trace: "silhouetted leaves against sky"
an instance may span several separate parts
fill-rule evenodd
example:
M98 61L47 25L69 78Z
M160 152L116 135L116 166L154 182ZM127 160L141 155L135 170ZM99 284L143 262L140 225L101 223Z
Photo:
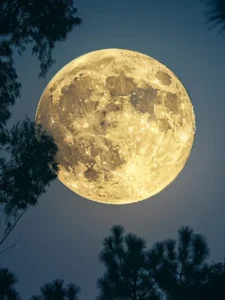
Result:
M15 101L20 95L21 86L15 69L13 57L13 51L17 50L21 55L28 45L31 45L33 55L36 56L40 63L40 77L44 76L55 61L52 55L52 50L54 49L56 42L64 41L72 30L77 26L81 24L81 20L77 15L77 10L74 6L73 1L69 0L37 0L33 1L29 0L0 0L0 87L0 144L5 142L6 136L4 127L10 116L9 106L15 104Z
M58 149L52 137L38 125L26 118L22 121L17 123L9 132L9 141L6 149L9 155L9 159L1 158L0 163L0 204L4 211L4 215L6 219L6 229L5 236L13 227L13 225L23 212L25 212L29 207L37 204L38 197L40 197L46 191L46 187L57 177L58 167L56 156Z
M103 248L99 256L100 262L103 263L106 269L102 277L98 279L97 285L101 293L96 300L117 300L124 299L128 300L143 299L170 299L174 300L187 299L193 299L193 286L197 287L200 283L206 281L206 271L209 271L209 267L206 263L209 253L209 249L204 236L197 234L188 226L181 227L178 232L178 241L170 239L161 242L157 242L148 250L146 241L132 233L124 234L124 228L120 225L116 225L111 228L111 234L102 241Z
M17 292L14 286L18 281L16 276L10 271L6 268L2 268L0 265L0 299L2 300L6 299L11 300L20 300L21 298Z
M224 34L225 30L225 1L223 0L201 0L205 5L207 8L205 13L206 17L206 23L210 25L210 29L214 27L219 27L218 32L218 34Z
M65 280L60 279L56 279L52 281L54 282L44 284L41 288L41 295L37 295L30 298L30 300L77 300L79 299L79 295L81 291L80 287L75 284L71 283L65 286L64 281Z

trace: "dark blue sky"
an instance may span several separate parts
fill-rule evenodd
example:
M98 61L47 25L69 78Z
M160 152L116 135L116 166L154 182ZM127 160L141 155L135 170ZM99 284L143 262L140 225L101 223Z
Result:
M177 229L183 225L190 225L195 231L206 235L211 251L211 260L222 260L225 255L225 220L224 216L225 206L224 192L225 162L225 117L225 61L224 56L225 38L218 37L215 30L209 32L204 22L204 7L199 0L175 0L171 1L163 0L154 1L150 0L133 1L78 0L76 4L80 16L84 21L83 25L70 34L67 41L57 45L54 53L57 62L51 69L45 79L37 80L39 70L37 61L27 50L21 58L15 57L18 73L23 84L22 97L13 108L13 117L9 124L14 123L26 114L34 120L38 102L45 87L57 71L74 58L91 51L108 48L120 48L136 50L153 57L168 66L184 83L192 99L196 115L197 130L191 155L186 166L177 179L167 188L159 194L148 200L134 204L122 206L105 205L92 202L74 194L57 180L40 200L38 206L29 210L18 225L8 241L8 246L21 236L20 241L16 247L2 256L3 264L16 273L20 281L18 289L26 299L37 292L42 284L55 278L60 278L77 283L82 289L81 300L94 299L97 294L96 279L102 275L103 268L99 262L97 256L101 248L101 241L109 232L109 228L115 224L123 224L127 231L133 232L147 239L149 246L158 240L176 236Z

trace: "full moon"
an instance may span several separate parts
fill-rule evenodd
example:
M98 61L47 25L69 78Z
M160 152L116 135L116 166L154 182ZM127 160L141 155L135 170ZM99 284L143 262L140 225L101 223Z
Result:
M60 167L58 177L63 184L76 193L85 198L102 203L113 204L126 204L140 201L149 198L163 190L175 179L184 167L190 154L194 139L195 129L195 118L192 104L189 96L184 86L175 74L163 64L148 56L138 52L120 49L106 49L88 53L75 59L69 63L56 74L44 90L39 103L36 114L36 122L42 124L43 128L52 134L59 149L57 157Z

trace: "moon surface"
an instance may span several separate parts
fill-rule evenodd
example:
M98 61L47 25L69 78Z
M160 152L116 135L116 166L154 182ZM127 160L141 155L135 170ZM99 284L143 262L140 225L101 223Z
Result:
M88 53L70 62L56 74L47 86L42 95L36 113L36 122L41 123L44 128L52 134L59 149L57 158L60 166L58 177L63 184L76 193L85 198L102 203L113 204L127 204L146 199L160 192L174 180L184 167L190 154L194 139L195 129L195 119L193 107L189 96L184 86L171 70L157 60L138 52L121 49L106 49Z

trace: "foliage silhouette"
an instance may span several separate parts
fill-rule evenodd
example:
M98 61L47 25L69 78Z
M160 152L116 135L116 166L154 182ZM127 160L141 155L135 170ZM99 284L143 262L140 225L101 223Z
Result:
M145 240L136 236L135 234L124 234L124 229L121 225L116 225L111 228L111 235L107 237L103 240L103 248L99 256L100 262L102 262L106 268L106 271L102 277L98 279L97 286L100 290L100 294L95 300L133 300L142 299L155 300L160 299L157 291L154 279L152 275L152 270L149 268L148 253Z
M41 295L32 296L29 300L77 300L79 299L79 295L81 291L79 287L75 284L71 283L64 286L64 281L61 279L54 279L52 283L48 283L44 284L41 288Z
M149 250L145 240L132 233L125 234L124 228L120 225L116 225L111 228L111 234L103 240L103 248L99 256L100 261L105 265L106 270L102 277L98 279L97 285L100 290L100 295L95 299L104 300L202 300L225 300L225 261L222 263L205 263L209 253L209 248L204 237L200 234L196 234L189 226L181 227L178 231L178 240L168 239L162 242L156 242ZM29 300L78 300L81 290L77 285L72 283L65 285L63 279L55 279L51 283L47 283L42 286L40 290L40 294L32 296ZM0 267L0 300L17 300L21 299L15 288L17 281L16 276L8 270Z
M58 169L55 157L56 157L57 148L52 138L27 118L23 121L15 125L10 132L7 128L7 122L11 115L10 110L10 106L14 105L17 98L20 97L21 87L15 67L13 57L14 51L17 50L21 54L26 50L27 46L31 46L32 54L37 57L40 63L40 72L39 77L44 77L51 66L55 61L52 56L52 52L57 42L65 40L70 32L77 26L81 24L81 20L77 15L77 10L74 6L73 0L10 0L2 0L0 3L0 152L0 207L1 219L4 218L6 227L2 238L0 238L0 245L3 243L19 220L30 206L34 206L37 202L39 196L45 192L45 188L56 178L56 173ZM1 251L0 254L15 245Z
M1 265L0 268L0 300L20 300L21 298L20 296L15 289L14 285L18 282L17 277L10 271L6 268L1 268Z
M178 233L178 241L171 239L161 242L155 243L149 253L150 266L153 271L153 276L159 288L167 297L167 299L191 299L187 296L193 285L195 286L203 280L208 271L208 267L206 260L209 255L209 249L205 237L199 234L195 234L191 228L187 226L179 228Z
M210 267L209 266L209 271L207 272L205 280L201 283L201 285L196 286L192 293L196 296L195 300L200 299L209 300L213 299L220 300L224 300L225 298L225 262L221 263L222 262L218 263L212 263Z
M225 30L225 1L223 0L201 0L207 7L207 9L205 13L206 17L206 23L210 25L212 25L208 28L210 29L214 27L219 27L218 33L219 35L224 34Z
M40 290L40 295L35 295L30 298L30 300L78 300L81 290L79 286L73 283L68 284L64 286L64 281L61 279L56 279L51 283L47 283L42 286ZM18 281L16 276L10 271L6 268L2 268L0 265L0 300L21 300L21 297L15 289L15 285Z
M25 51L29 44L32 48L32 54L36 56L40 63L40 77L44 77L49 69L55 61L52 56L52 52L55 47L56 42L64 41L69 33L77 26L81 24L81 20L77 15L77 9L74 7L73 0L10 0L1 0L0 5L0 92L0 144L6 143L7 139L7 133L5 127L7 121L10 117L9 107L14 104L16 99L20 96L21 86L15 69L13 57L13 51L17 49L20 55Z
M8 143L6 149L9 159L3 158L0 159L0 206L5 218L5 231L2 238L0 240L0 245L4 242L19 220L29 207L36 205L38 198L46 191L46 187L57 177L58 165L56 158L56 156L58 149L52 137L46 132L40 126L29 120L29 118L25 118L23 121L19 122L9 131L8 138Z
M194 299L203 300L213 299L212 294L215 299L225 299L215 297L219 293L224 295L225 265L220 263L208 265L207 260L210 251L205 238L203 235L194 233L193 229L187 226L181 227L178 231L178 240L168 239L161 242L157 242L149 249L147 249L146 241L134 234L124 234L124 228L120 225L116 225L111 228L111 234L102 241L103 248L100 253L99 258L104 265L106 270L102 277L97 280L97 286L100 291L99 295L95 300L165 300L187 300Z

